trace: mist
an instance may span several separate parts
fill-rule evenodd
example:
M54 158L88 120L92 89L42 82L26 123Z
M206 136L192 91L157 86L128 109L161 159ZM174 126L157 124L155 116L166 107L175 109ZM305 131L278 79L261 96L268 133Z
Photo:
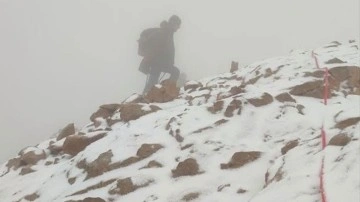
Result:
M67 124L73 122L80 128L89 122L89 117L100 105L108 103L118 103L134 93L141 93L147 76L137 70L141 59L137 54L137 40L142 30L152 27L158 27L162 20L166 20L175 13L182 19L182 26L174 35L176 51L175 64L186 75L188 80L195 80L229 71L232 60L239 62L240 67L270 57L285 55L294 49L312 49L332 41L347 41L351 39L359 39L359 0L317 0L288 1L284 0L256 0L252 1L236 0L209 1L203 0L192 1L188 0L157 0L151 1L129 0L114 1L106 0L66 0L62 1L34 0L0 0L0 90L1 94L0 105L0 163L16 155L18 151L27 146L34 145L50 137Z

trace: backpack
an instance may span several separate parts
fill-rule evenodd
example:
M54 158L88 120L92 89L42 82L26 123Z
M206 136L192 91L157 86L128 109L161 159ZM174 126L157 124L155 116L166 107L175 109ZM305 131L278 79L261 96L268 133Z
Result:
M158 28L151 28L144 30L140 35L140 37L138 41L138 55L145 57L150 55L151 53L151 51L153 51L156 45L156 37L160 31L162 29Z

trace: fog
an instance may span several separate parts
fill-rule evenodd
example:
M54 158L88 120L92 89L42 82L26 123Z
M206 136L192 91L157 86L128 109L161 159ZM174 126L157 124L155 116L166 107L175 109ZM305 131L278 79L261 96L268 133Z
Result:
M119 102L133 93L141 93L147 77L137 70L141 58L137 54L137 40L141 31L146 28L157 27L162 20L168 19L171 15L176 14L182 19L182 26L175 35L176 57L175 62L182 72L186 73L187 79L194 80L228 71L232 60L238 61L241 66L270 57L285 55L292 49L312 49L332 41L346 41L350 39L359 39L359 0L303 0L299 1L277 0L270 1L266 0L155 0L151 1L129 0L112 1L108 0L0 0L0 146L0 163L12 157L25 146L34 145L48 138L69 123L74 122L79 128L88 123L90 115L102 104Z

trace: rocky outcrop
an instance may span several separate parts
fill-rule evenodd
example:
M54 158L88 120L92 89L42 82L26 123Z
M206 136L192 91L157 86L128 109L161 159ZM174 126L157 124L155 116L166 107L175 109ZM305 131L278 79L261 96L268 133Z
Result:
M162 109L154 105L146 105L131 103L127 103L129 104L123 104L121 108L120 109L120 117L121 121L127 122L133 120L135 120L145 115L150 113L155 112Z
M190 176L199 174L199 166L196 160L192 158L189 158L183 161L184 162L179 162L179 163L176 168L177 169L172 170L172 173L174 178L182 176Z
M296 103L296 101L290 94L285 92L286 93L282 93L276 96L275 99L280 102L284 103L285 102L292 102Z
M254 161L260 157L261 156L261 152L255 151L251 151L249 152L238 152L234 153L229 163L223 164L220 165L221 169L232 169L241 167L244 165Z
M331 138L328 144L328 145L339 146L344 146L348 144L351 140L351 138L346 134L338 134Z
M144 144L138 149L137 154L137 156L141 158L141 159L146 158L150 156L156 152L160 149L164 147L163 146L159 144Z
M64 153L69 154L73 156L77 155L80 152L84 150L87 146L96 141L104 137L107 134L99 134L92 137L90 137L79 135L73 135L66 137L66 138L63 144L63 149Z
M289 93L293 95L300 96L311 97L321 99L323 98L323 89L324 89L322 80L318 80L314 81L311 81L292 87Z
M267 105L273 102L273 98L270 94L266 93L264 93L260 98L256 98L248 99L248 102L256 107L258 107L262 106Z
M100 117L106 119L112 115L115 111L121 107L121 104L107 104L105 105L101 105L97 111L91 115L90 120L93 122L97 121L96 120L96 118Z
M158 85L157 85L152 88L147 94L144 98L150 102L155 102L162 103L171 101L178 97L180 89L177 87L175 82L170 80L164 80L159 87Z
M69 124L62 129L57 137L56 141L57 140L58 141L70 135L76 134L75 133L75 128L74 123L71 123Z
M297 140L293 140L287 143L286 144L281 150L281 153L284 155L285 154L290 150L296 147L297 145L298 147L299 141Z

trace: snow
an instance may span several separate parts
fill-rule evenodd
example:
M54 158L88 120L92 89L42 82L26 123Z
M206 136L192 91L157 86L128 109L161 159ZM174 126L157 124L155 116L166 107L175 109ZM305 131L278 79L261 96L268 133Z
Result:
M324 105L323 100L309 97L293 96L297 103L288 102L282 103L276 100L266 106L256 107L247 102L247 99L260 97L264 93L269 93L274 97L289 90L294 86L320 78L304 77L305 72L317 71L314 60L311 56L312 50L294 51L289 55L260 61L241 68L236 73L226 73L196 81L190 81L186 85L202 83L203 86L213 88L189 92L181 91L179 98L167 103L151 103L163 109L127 123L120 122L113 125L104 138L94 142L73 158L69 155L52 156L47 153L47 159L31 167L37 171L26 175L19 175L20 169L7 171L6 163L0 167L0 197L2 201L17 201L28 195L36 192L40 196L36 201L55 201L80 200L86 197L99 197L116 201L154 201L158 202L181 201L185 194L199 193L199 197L192 201L249 201L253 202L274 201L284 202L291 201L307 202L320 201L319 180L321 160L325 156L325 190L329 202L359 202L360 180L360 144L360 123L341 130L333 126L340 121L360 115L360 95L339 95L329 99L328 106ZM130 157L134 157L142 144L159 144L164 147L150 156L128 166L106 172L101 175L85 180L87 173L76 165L81 161L94 162L102 153L112 150L111 163L120 162ZM320 64L335 57L345 61L341 66L359 65L359 51L353 47L353 43L345 43L336 47L327 48L323 47L314 50L318 55ZM107 192L118 185L116 181L102 188L94 189L79 195L71 195L76 192L104 181L115 179L123 179L128 177L137 185L150 184L126 195L111 195ZM237 169L221 169L220 164L229 162L233 154L242 151L258 151L262 153L260 158ZM201 171L198 175L173 178L171 170L175 169L179 162L189 158L195 158ZM335 135L346 132L353 140L345 147L327 146L325 150L321 150L320 129L323 125L327 134L327 142ZM230 87L238 86L260 75L266 75L267 69L278 72L266 77L262 76L256 83L246 85L244 93L233 96L229 93ZM243 103L240 116L235 110L233 117L225 117L224 112L234 96ZM93 127L90 123L81 130L90 138L105 132L102 130L108 127L104 119L98 119L101 123L98 131L93 131ZM210 113L207 108L213 105L219 94L231 96L223 99L225 108L214 114ZM280 150L287 142L298 139L299 145L283 155ZM47 150L50 139L26 151ZM160 162L164 167L141 169L153 160ZM169 131L177 131L184 138L183 142L176 141ZM61 146L65 140L51 139L56 146ZM53 161L59 157L58 164L45 165L45 161ZM69 185L68 179L76 176L75 184ZM192 105L185 99L187 96L193 97ZM213 124L223 119L228 121L220 125ZM297 108L300 104L304 107L302 115ZM142 110L151 110L149 105L143 105ZM120 113L115 113L111 118L118 119ZM240 189L245 189L246 193L236 193ZM127 101L135 99L137 95L132 95ZM282 179L271 179L280 174ZM189 144L193 145L186 149L180 149ZM268 185L264 180L268 172ZM341 65L326 65L330 68ZM165 129L170 120L169 130ZM204 128L208 128L200 132L195 132ZM206 101L204 95L210 96ZM241 79L230 79L234 76ZM221 186L225 187L219 192Z

